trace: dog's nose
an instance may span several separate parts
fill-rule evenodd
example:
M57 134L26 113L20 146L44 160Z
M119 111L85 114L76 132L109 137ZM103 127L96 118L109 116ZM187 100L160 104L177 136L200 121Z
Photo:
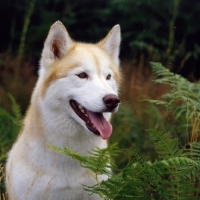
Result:
M120 101L118 97L119 96L117 96L113 94L110 94L108 95L104 97L103 96L103 101L106 107L110 110L112 110L118 106L118 104Z

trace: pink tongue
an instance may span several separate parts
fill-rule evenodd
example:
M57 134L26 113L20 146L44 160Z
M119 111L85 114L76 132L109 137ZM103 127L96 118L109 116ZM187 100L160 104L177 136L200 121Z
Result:
M96 113L88 111L87 110L90 119L91 121L99 132L101 137L103 138L101 139L107 139L111 136L112 132L112 125L104 118L102 113Z

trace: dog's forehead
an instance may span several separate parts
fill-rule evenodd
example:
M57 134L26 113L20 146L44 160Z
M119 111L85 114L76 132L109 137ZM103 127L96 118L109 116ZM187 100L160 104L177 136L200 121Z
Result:
M67 61L69 57L71 61L76 62L83 67L87 68L91 68L91 70L96 70L101 71L105 69L103 68L108 68L108 66L112 63L110 58L107 54L107 53L97 46L96 45L88 44L77 44L72 50L72 51L67 54L66 57L66 61Z
M113 76L114 74L115 79L119 81L119 70L117 66L116 67L112 59L108 53L103 49L97 45L93 44L89 44L79 43L81 44L77 44L71 52L72 55L70 55L70 51L67 55L67 57L73 58L75 63L79 62L77 65L75 64L74 66L82 66L84 70L85 69L87 70L95 71L99 74L105 74L103 75L110 73L112 70Z
M118 71L117 73L117 68L113 65L112 61L107 53L96 45L84 44L80 44L76 45L69 50L66 54L62 60L58 60L52 65L51 69L52 69L48 78L47 79L51 82L47 81L48 83L52 82L52 80L58 79L63 77L67 77L69 73L77 73L83 71L90 73L94 73L100 75L104 75L108 73L112 70L117 79L117 77Z

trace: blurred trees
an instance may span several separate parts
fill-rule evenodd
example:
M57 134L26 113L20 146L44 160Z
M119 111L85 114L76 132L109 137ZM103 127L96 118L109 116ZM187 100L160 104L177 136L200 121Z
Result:
M57 20L62 21L66 26L71 36L76 40L90 42L94 42L99 40L104 37L108 30L114 25L120 23L122 30L122 43L121 58L134 58L137 63L142 59L146 60L161 61L165 64L171 63L170 67L176 72L182 73L183 75L188 77L192 80L196 80L200 75L200 69L197 67L200 62L199 58L200 50L200 41L199 37L200 31L200 2L196 0L191 1L187 0L171 0L167 1L151 0L108 0L110 1L100 0L96 1L90 0L75 0L50 0L38 1L36 0L35 5L28 30L24 48L24 54L32 57L38 62L42 47L50 26ZM26 14L31 2L23 0L9 0L5 1L1 0L1 5L0 9L1 17L0 25L1 25L0 39L1 41L0 52L8 52L15 55L19 46L22 30L26 20Z

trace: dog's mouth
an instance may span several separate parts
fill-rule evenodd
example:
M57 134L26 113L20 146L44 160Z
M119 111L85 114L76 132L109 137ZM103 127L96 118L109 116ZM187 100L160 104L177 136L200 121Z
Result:
M111 136L112 132L112 125L104 118L103 113L97 112L92 112L83 107L82 105L78 103L74 100L70 100L70 104L75 113L84 121L88 129L93 133L102 137L102 139L107 139Z

